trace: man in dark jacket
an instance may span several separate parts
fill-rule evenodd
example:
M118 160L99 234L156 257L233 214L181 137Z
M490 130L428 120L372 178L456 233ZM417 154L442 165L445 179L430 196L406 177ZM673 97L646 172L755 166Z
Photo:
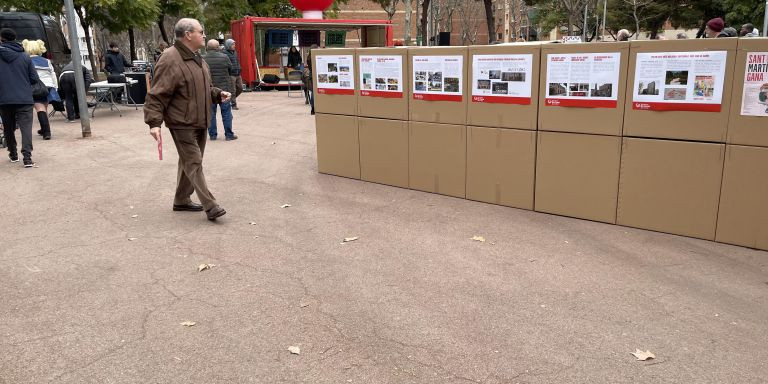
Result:
M2 77L0 81L0 116L3 122L3 128L9 154L10 162L18 162L17 142L15 136L15 132L17 125L21 132L22 144L23 166L29 168L35 165L31 157L33 148L32 144L33 100L32 84L38 82L39 78L29 56L25 52L21 44L16 41L16 33L11 29L5 28L0 31L0 73Z
M127 67L131 67L132 65L125 57L125 56L120 53L119 48L115 42L111 42L105 58L105 71L111 75L120 75L125 73Z
M206 141L206 132L210 119L210 105L229 100L230 93L212 86L207 63L202 59L198 52L205 44L205 34L201 25L196 19L184 18L178 21L174 29L176 42L162 54L158 62L152 86L144 105L144 118L150 129L150 133L154 139L161 143L160 126L164 122L169 129L179 155L177 186L173 207L174 211L205 211L208 220L214 220L227 212L219 205L208 188L203 172L202 164ZM197 193L202 205L193 203L190 198L193 192Z
M76 89L76 83L74 71L74 64L71 60L62 70L62 73L59 79L59 83L61 95L65 100L66 113L68 122L73 122L77 119L80 119L79 113L79 104ZM81 66L84 80L84 89L88 89L93 80L91 73L85 66Z
M241 75L241 66L238 59L237 54L235 50L236 46L235 40L231 39L227 39L225 42L225 48L224 52L229 58L232 64L232 79L235 91L232 96L231 104L233 109L237 110L238 109L236 101L236 97L240 95L242 91L243 87Z
M234 94L232 78L232 67L230 59L225 54L221 52L219 42L214 39L210 39L207 44L207 53L203 58L208 65L211 81L213 86ZM217 106L221 107L222 120L227 141L234 140L238 138L232 131L232 121L233 119L230 100L216 104L211 104L211 118L208 132L211 140L217 140L217 127L216 116Z

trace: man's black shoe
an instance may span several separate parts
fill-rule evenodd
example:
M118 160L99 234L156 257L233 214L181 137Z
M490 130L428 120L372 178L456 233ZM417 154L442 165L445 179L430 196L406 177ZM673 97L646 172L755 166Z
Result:
M10 153L8 154L10 162L14 163L19 161L18 154Z
M226 214L226 211L218 205L206 211L207 218L212 221Z
M190 202L191 203L183 204L174 204L173 207L173 211L191 211L196 212L203 211L203 206L200 204L198 204Z

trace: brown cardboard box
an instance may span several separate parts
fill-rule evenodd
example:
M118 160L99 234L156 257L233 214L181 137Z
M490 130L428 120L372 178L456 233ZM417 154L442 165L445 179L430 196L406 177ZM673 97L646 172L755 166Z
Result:
M531 210L533 209L535 165L536 151L536 131L477 127L467 127L467 178L466 195L468 199Z
M689 39L687 40L652 41L635 41L631 42L629 72L624 123L624 136L719 142L725 142L731 102L731 94L733 83L733 74L737 43L738 39ZM633 93L635 78L636 61L638 52L685 52L688 51L728 51L722 103L720 112L682 111L661 111L634 109L636 105L633 101Z
M314 95L314 105L316 113L336 114L353 116L357 114L357 95L359 92L359 82L357 78L359 72L355 58L355 49L347 48L339 48L321 49L317 48L312 50L311 56L313 63L312 63ZM323 56L333 56L336 55L351 55L353 65L350 69L353 75L354 90L346 90L320 89L321 85L318 81L319 72L317 62L318 57Z
M734 75L734 84L731 102L730 116L728 120L728 134L727 143L734 144L768 147L768 129L764 128L768 125L768 117L750 116L742 116L741 114L744 89L744 83L746 68L747 52L768 52L768 38L743 38L738 40L738 50L736 60ZM764 74L765 78L763 82L768 83L768 74ZM768 109L768 104L761 109Z
M622 225L705 239L714 241L725 149L723 144L629 138L624 138L623 146L617 217L617 223Z
M411 121L409 132L409 185L411 189L437 193L461 198L465 198L466 166L466 127L461 125L453 125L415 122Z
M430 98L446 98L438 96L422 96L418 95L416 96L425 98L421 99L414 98L414 88L410 85L408 86L409 92L409 119L412 121L465 125L466 121L466 110L468 95L468 80L467 47L424 47L416 48L408 47L408 84L414 84L413 65L413 60L414 56L462 56L462 71L461 94L451 98L460 100L444 101L440 101L426 100Z
M407 69L408 57L406 48L393 48L360 48L356 49L356 68L360 91L357 99L358 105L357 109L359 117L370 117L387 119L408 120L408 112L409 96L408 91L410 87L408 80ZM361 56L399 56L402 61L401 69L402 73L401 84L400 84L402 92L384 92L376 90L374 82L371 90L366 89L360 76L361 70Z
M468 67L468 78L467 85L469 98L467 102L467 125L532 130L537 129L541 43L517 43L513 45L478 46L469 46ZM520 54L531 55L532 61L532 71L529 75L531 84L530 98L521 98L489 97L473 96L472 92L473 70L474 55L498 55L510 54Z
M541 60L538 130L550 131L595 134L621 136L624 113L624 108L627 71L629 59L629 44L624 42L614 42L610 43L552 44L542 45ZM609 53L619 52L621 55L617 100L614 107L568 107L547 105L547 55L552 54L600 53L602 52Z
M538 132L538 139L535 190L535 211L544 212L610 223L616 223L616 208L621 150L621 138L613 136L545 132Z
M408 189L408 121L359 118L358 122L359 128L361 179L363 180L396 186Z
M323 114L317 113L316 118L317 152L318 166L318 172L351 178L360 179L360 157L357 117L351 116Z
M719 208L716 241L721 242L768 250L768 193L768 148L727 145L722 189Z

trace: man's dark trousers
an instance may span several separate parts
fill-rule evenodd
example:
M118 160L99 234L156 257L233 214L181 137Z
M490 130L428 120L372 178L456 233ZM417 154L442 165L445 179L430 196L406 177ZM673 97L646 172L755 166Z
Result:
M79 103L77 98L75 77L73 73L66 73L61 76L60 85L60 89L65 101L67 119L71 121L79 118Z
M174 199L174 205L182 205L191 203L190 197L193 192L196 192L201 203L206 211L218 205L215 198L209 190L204 176L202 163L207 137L207 129L169 129L178 152L179 158L177 180L177 188Z
M2 117L4 134L6 140L8 153L18 155L17 142L15 135L15 130L17 125L21 132L22 144L22 156L25 158L31 158L33 148L32 145L33 105L2 105L0 108L0 119Z

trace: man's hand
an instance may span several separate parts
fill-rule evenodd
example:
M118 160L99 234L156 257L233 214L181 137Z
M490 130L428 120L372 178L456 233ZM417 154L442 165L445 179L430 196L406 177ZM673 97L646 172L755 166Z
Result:
M160 127L153 127L151 128L150 129L150 134L156 141L160 141L161 129Z
M221 99L221 102L225 102L230 100L231 96L231 93L224 91L222 91L220 95Z

